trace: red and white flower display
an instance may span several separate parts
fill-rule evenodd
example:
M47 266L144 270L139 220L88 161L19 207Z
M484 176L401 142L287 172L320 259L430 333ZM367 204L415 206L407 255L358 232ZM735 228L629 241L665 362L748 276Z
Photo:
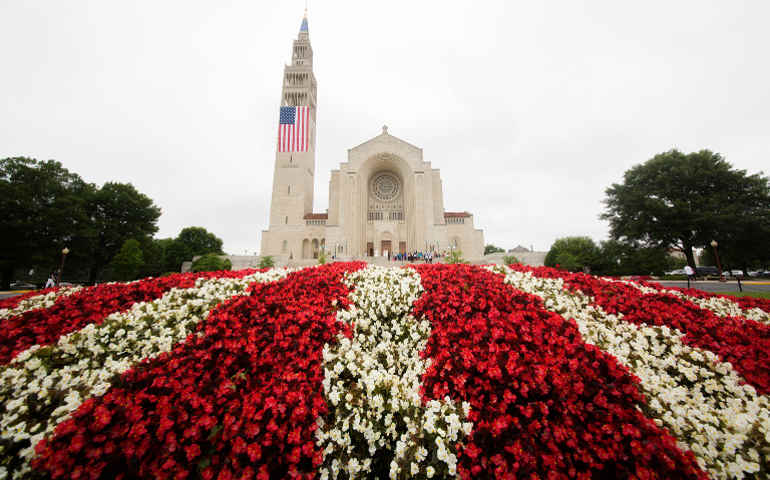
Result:
M337 263L295 271L279 270L188 274L80 289L53 289L0 304L0 478L302 478L341 479L364 478L632 478L645 479L766 478L770 473L770 310L765 303L564 272L547 268L425 265L396 268L368 267L362 263Z

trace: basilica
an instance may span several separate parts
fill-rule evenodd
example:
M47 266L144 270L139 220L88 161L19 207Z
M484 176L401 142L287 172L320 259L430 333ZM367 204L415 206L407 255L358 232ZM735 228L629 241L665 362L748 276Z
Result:
M347 160L331 172L328 209L325 213L313 213L317 96L317 85L313 70L313 55L306 14L302 21L298 37L293 43L291 64L285 66L278 129L271 204L268 229L262 232L261 256L270 255L285 261L317 258L322 251L329 257L342 258L389 257L397 253L459 250L466 259L480 259L483 255L484 243L482 230L474 228L473 215L468 212L446 212L444 208L440 171L423 158L422 149L392 135L383 127L380 134L349 150Z

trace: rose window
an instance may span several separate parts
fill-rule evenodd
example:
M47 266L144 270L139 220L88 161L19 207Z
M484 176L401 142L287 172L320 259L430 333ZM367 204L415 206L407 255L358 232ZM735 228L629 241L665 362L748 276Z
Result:
M400 183L397 177L390 173L381 173L374 177L371 185L371 189L375 198L380 201L385 202L389 202L397 198L400 192Z

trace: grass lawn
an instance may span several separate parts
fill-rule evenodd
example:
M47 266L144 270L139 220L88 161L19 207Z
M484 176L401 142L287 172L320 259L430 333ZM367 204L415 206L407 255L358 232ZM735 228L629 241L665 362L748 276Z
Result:
M723 295L742 296L746 296L758 298L770 299L770 292L763 292L747 291L742 292L714 292Z

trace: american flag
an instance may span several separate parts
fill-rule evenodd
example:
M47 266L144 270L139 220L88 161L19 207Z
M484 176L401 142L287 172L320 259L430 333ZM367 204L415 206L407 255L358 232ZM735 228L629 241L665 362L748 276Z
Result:
M288 106L286 107L280 107L280 114L278 138L278 152L304 152L308 150L309 106Z

